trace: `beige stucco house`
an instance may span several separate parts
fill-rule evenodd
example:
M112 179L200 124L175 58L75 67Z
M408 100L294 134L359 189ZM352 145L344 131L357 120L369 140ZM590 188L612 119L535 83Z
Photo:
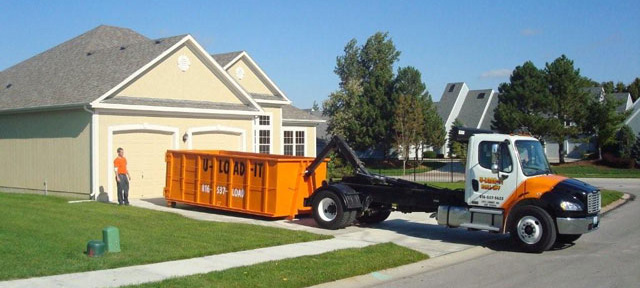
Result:
M132 178L130 198L162 197L165 178L164 152L169 149L218 149L315 157L316 126L323 121L293 106L288 98L245 51L211 55L189 34L159 39L149 39L129 29L107 26L100 26L0 72L0 190L44 192L114 201L116 188L113 161L118 147L124 147Z

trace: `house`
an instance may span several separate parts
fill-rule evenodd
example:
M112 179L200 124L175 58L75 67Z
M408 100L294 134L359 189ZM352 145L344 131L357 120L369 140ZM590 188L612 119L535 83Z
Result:
M631 113L627 119L625 120L624 124L629 126L633 131L637 138L640 132L640 100L636 100L634 104L633 105L627 109L631 111Z
M470 90L465 82L447 83L441 99L435 103L438 113L444 123L447 137L445 144L437 150L439 154L448 155L449 132L457 118L466 127L491 130L491 122L494 117L494 111L498 103L498 92L492 89Z
M316 126L325 121L310 115L303 115L245 51L211 55L189 34L157 39L150 39L130 29L108 26L100 26L0 72L0 160L0 189L7 191L39 191L109 201L115 199L115 178L113 164L118 146L124 148L132 178L130 198L162 197L165 178L165 152L169 149L218 149L292 155L316 156Z

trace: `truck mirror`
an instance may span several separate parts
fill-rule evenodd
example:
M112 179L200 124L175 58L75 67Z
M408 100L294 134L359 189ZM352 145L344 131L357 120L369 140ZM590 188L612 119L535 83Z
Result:
M492 173L497 174L499 173L499 148L499 144L495 143L496 144L492 144L491 149L492 149L491 158L491 169Z

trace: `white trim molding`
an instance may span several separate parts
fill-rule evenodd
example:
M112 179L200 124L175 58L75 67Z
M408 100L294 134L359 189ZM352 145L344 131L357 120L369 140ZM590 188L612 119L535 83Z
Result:
M107 163L108 167L107 172L107 194L109 202L113 201L113 183L112 179L114 179L114 168L112 159L114 159L113 140L114 133L119 132L124 132L129 131L133 132L137 131L146 132L163 132L172 134L173 140L173 145L172 149L179 149L179 129L176 127L164 126L144 123L142 124L130 124L110 126L108 127L107 138L107 149L106 153L108 153Z
M318 120L298 119L282 119L283 126L285 125L289 125L294 124L292 125L316 124L314 125L309 125L309 127L314 126L321 123L326 123L326 120Z
M216 132L220 133L229 134L239 135L241 143L240 145L242 153L247 151L246 138L246 132L244 129L233 127L218 125L213 126L193 127L186 130L187 136L187 148L191 150L193 147L193 134L205 133L210 132Z
M263 112L253 111L231 110L210 109L192 108L171 107L159 106L133 105L120 104L116 104L98 103L91 107L96 109L113 110L118 110L122 111L126 110L133 111L167 112L178 113L196 114L209 115L226 115L245 116L249 116L268 115Z

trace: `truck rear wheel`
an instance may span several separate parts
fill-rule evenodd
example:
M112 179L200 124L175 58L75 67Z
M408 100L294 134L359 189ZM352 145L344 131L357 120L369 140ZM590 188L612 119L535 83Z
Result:
M388 218L391 212L391 210L375 210L370 213L357 218L357 219L360 223L369 224L373 224L377 223L382 222Z
M317 224L322 228L336 230L352 223L346 223L354 220L356 211L346 211L346 208L338 195L332 191L328 190L317 191L318 194L314 197L312 204L313 217Z
M556 242L566 244L572 243L574 242L582 236L582 234L558 234L556 240Z
M517 208L514 213L509 230L512 238L517 242L523 251L527 252L540 253L551 248L556 239L556 230L552 217L543 209L536 206L525 206Z

